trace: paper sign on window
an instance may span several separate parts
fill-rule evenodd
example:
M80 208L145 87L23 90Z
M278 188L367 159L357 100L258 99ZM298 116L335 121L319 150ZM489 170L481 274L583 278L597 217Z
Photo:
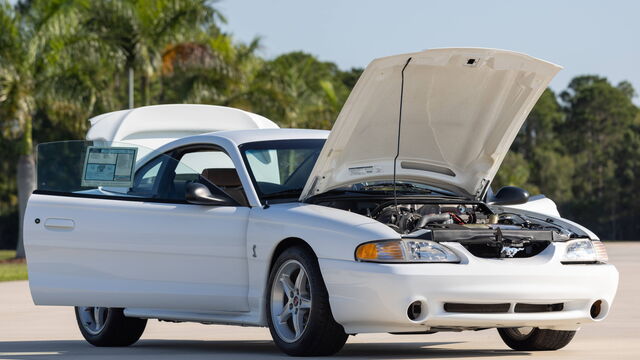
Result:
M108 186L113 187L131 187L133 183L133 176L135 161L137 153L137 148L133 147L111 147L107 148L90 146L88 147L84 165L81 186L86 187Z

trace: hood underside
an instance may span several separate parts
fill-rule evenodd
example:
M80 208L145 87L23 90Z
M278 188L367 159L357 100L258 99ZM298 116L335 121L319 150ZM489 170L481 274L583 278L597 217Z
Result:
M522 54L504 50L469 48L429 49L421 52L376 59L365 69L340 113L301 196L301 200L337 188L356 183L395 179L401 181L411 181L439 186L469 197L481 197L494 176L526 117L551 80L562 67Z

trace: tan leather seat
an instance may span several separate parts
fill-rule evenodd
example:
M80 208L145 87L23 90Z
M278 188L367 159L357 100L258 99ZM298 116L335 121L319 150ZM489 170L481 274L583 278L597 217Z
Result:
M236 170L232 168L224 168L220 169L216 168L208 168L203 170L201 176L223 190L231 197L239 203L246 206L247 202L245 194L243 190L241 181Z

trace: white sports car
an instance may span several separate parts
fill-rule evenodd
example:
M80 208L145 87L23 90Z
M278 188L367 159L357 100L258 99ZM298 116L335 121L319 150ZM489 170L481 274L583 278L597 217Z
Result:
M521 54L493 49L438 49L377 59L365 69L331 131L280 129L266 118L236 109L198 105L161 105L111 113L94 118L86 140L43 144L38 148L38 187L29 200L23 224L31 291L35 304L75 306L78 325L86 340L96 346L127 346L139 340L148 319L268 327L278 348L290 355L330 355L340 350L350 334L377 332L427 334L437 332L496 328L508 347L520 350L556 350L568 344L580 326L606 318L617 290L618 274L600 240L587 228L560 217L553 202L543 196L531 197L522 189L507 186L492 194L489 185L526 117L560 66Z

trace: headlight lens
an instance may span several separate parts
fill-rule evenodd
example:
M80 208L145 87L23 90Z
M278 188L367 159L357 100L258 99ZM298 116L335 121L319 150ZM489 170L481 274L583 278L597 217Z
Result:
M580 239L566 242L566 250L561 263L593 263L597 262L604 263L608 262L608 257L605 246L601 241L593 241L589 239Z
M380 241L362 244L356 250L356 258L358 261L379 262L416 262L439 263L456 263L460 262L460 258L450 249L436 242L423 240L389 240L387 241Z

